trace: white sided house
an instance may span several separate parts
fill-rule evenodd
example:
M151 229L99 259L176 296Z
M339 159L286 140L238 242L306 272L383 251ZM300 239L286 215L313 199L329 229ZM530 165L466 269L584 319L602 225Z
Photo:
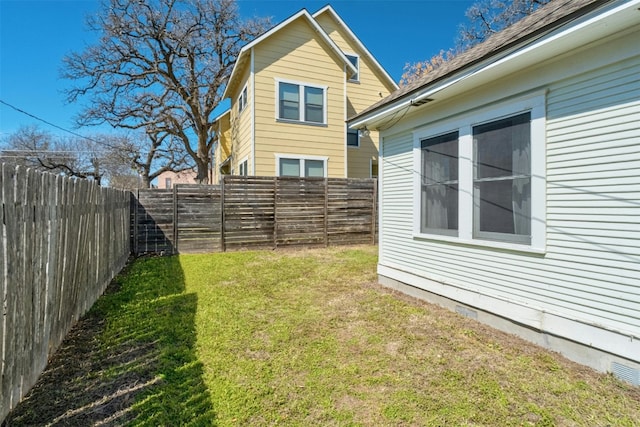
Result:
M351 128L380 131L380 249L378 271L381 283L434 302L557 351L574 360L602 371L609 371L634 385L640 383L640 0L554 0L526 18L485 41L416 82L401 89L349 120Z

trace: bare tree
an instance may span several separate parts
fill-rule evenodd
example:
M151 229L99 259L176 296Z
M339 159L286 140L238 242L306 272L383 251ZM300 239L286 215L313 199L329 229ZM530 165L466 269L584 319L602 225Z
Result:
M179 172L193 168L192 160L188 153L181 149L182 145L177 139L168 133L148 132L146 136L138 134L123 136L112 141L109 153L110 159L117 164L126 165L138 175L143 187L150 187L152 181L162 173L168 171Z
M211 149L216 137L213 128L213 112L220 102L224 87L242 45L263 31L269 22L259 19L240 21L235 0L104 0L101 14L88 20L89 28L101 35L97 44L87 47L83 52L70 54L64 60L63 76L77 81L79 85L67 91L69 101L74 102L85 96L91 101L78 118L79 125L108 123L117 128L139 129L156 136L168 135L170 142L179 142L197 166L199 182L206 182Z
M405 86L413 82L418 80L430 72L436 69L449 60L455 55L453 50L446 51L442 50L436 55L434 55L431 59L417 62L412 64L408 63L404 65L402 76L399 85L401 86Z
M469 23L461 24L456 43L455 52L462 52L485 40L485 39L511 25L534 12L538 7L547 3L552 0L513 0L509 1L499 0L482 0L473 4L465 13Z
M465 15L469 22L460 25L458 35L455 42L455 47L446 51L442 50L438 54L427 60L405 65L399 86L405 86L419 79L459 54L482 42L492 35L511 25L534 12L538 8L552 0L479 0L466 10Z
M3 148L0 152L0 158L5 162L74 177L92 179L100 183L103 176L103 171L100 166L102 154L101 149L96 143L89 139L85 140L76 137L70 138L57 138L35 126L23 126L13 134L8 136L3 143Z
M180 149L181 144L177 143L166 133L143 135L134 133L124 134L93 135L83 138L77 136L68 138L55 136L35 126L24 126L0 142L0 159L4 162L70 176L95 180L101 183L106 179L110 186L117 182L136 183L135 187L149 187L154 179L163 172L168 171L180 172L193 167L190 156Z

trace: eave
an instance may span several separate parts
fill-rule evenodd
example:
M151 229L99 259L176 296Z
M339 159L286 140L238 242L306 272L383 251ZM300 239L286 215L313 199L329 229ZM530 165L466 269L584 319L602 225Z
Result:
M349 127L358 129L381 130L397 115L413 108L418 108L427 100L429 105L462 94L482 85L495 81L502 77L578 48L629 28L640 24L640 0L606 2L600 7L559 26L555 26L497 52L474 63L469 64L387 102L383 101L366 111L349 119ZM392 93L389 98L394 98Z
M274 34L282 30L295 21L303 18L320 38L343 63L347 68L349 75L355 74L357 70L335 43L321 27L313 17L306 9L303 9L282 22L247 44L241 49L224 92L222 99L230 98L230 93L236 85L236 81L246 63L250 60L251 49L270 37Z

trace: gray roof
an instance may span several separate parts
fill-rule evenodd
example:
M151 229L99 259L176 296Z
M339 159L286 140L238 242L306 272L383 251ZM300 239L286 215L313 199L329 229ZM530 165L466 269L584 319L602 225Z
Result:
M553 0L528 16L490 37L483 42L456 56L435 70L428 73L421 78L393 92L385 98L348 120L351 121L366 115L404 97L409 96L433 84L517 45L524 43L583 15L613 0Z

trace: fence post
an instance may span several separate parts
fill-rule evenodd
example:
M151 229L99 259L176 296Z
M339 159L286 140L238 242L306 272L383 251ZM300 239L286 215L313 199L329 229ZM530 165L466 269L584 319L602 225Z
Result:
M139 197L140 189L137 187L136 191L131 208L134 210L134 237L133 235L134 240L133 244L134 248L134 253L136 257L139 252L139 242L138 244L139 237L138 222L139 224L138 211Z
M324 178L325 184L325 196L324 219L324 241L325 247L328 247L329 243L328 235L329 211L329 189L328 178Z
M277 249L278 227L277 214L277 208L278 202L277 198L280 178L278 177L273 177L274 187L274 193L273 206L274 212L273 235L273 239L274 249Z
M225 203L225 180L226 176L222 175L220 182L220 246L221 252L226 252L225 241L225 217L224 213Z
M173 231L172 229L173 237L173 253L179 253L178 246L178 215L177 200L178 184L174 184L173 187Z
M372 240L371 238L372 245L376 245L376 234L377 212L377 183L377 179L373 179L373 186L372 209Z

